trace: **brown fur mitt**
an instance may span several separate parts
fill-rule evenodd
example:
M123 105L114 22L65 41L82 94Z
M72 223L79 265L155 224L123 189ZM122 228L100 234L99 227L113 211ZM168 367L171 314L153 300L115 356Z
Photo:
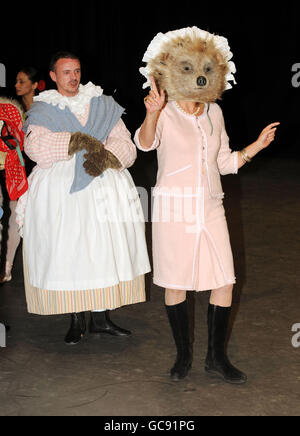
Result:
M68 153L71 157L72 156L77 152L82 150L86 150L89 152L93 152L100 151L103 149L104 145L99 141L95 138L89 135L79 132L77 132L73 134L72 133L71 138L69 144L69 149Z
M122 166L118 159L110 152L106 150L103 144L92 136L79 132L75 132L77 133L72 134L69 145L69 155L72 156L77 152L82 150L86 150L88 152L83 156L86 160L83 165L85 169L86 173L94 177L98 177L105 171L109 168L116 169L120 169Z
M120 169L122 166L117 157L103 147L102 151L96 152L88 152L83 156L87 159L83 165L85 169L86 173L94 177L98 177L108 169Z

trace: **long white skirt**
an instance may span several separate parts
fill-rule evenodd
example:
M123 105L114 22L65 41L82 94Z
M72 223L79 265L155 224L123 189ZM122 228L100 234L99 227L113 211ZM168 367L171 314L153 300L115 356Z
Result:
M102 177L95 178L89 186L79 193L69 194L74 175L75 157L69 161L59 162L49 169L36 168L30 177L30 187L22 201L25 205L23 234L26 251L26 259L30 284L35 288L57 291L78 291L111 287L123 282L127 282L149 272L150 267L145 237L145 227L142 209L138 193L131 176L127 170L120 172L113 170L107 170Z

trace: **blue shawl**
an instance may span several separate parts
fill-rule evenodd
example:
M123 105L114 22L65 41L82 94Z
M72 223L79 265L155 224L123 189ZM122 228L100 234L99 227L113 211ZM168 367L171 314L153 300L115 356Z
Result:
M77 118L67 106L63 111L57 106L39 101L34 103L27 114L28 116L24 128L26 134L30 124L44 127L54 133L61 132L69 132L73 133L78 132L84 133L92 136L102 142L104 142L123 114L124 110L121 106L117 104L113 98L109 96L101 95L103 96L91 98L89 117L86 125L82 126ZM78 192L84 189L92 182L94 178L86 173L83 167L85 150L76 153L76 159L74 180L71 189L70 193Z

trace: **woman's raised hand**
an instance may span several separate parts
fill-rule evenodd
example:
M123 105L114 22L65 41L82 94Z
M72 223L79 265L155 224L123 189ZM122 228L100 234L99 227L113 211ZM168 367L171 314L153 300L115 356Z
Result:
M159 94L154 78L151 75L150 79L151 83L151 91L150 91L148 96L144 99L145 106L149 114L154 114L160 111L164 107L166 100L166 96L164 90L161 90Z
M260 149L264 149L266 148L274 141L277 128L280 124L280 123L276 122L278 123L273 123L267 126L262 132L257 141L257 145L258 144Z

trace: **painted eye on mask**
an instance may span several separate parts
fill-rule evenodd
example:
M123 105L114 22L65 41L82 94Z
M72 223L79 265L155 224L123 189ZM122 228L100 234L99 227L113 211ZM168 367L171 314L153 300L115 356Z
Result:
M208 65L204 67L204 72L207 74L211 72L212 72L212 67L209 65Z
M191 64L187 63L182 63L182 68L184 73L192 73L193 71L193 66Z

